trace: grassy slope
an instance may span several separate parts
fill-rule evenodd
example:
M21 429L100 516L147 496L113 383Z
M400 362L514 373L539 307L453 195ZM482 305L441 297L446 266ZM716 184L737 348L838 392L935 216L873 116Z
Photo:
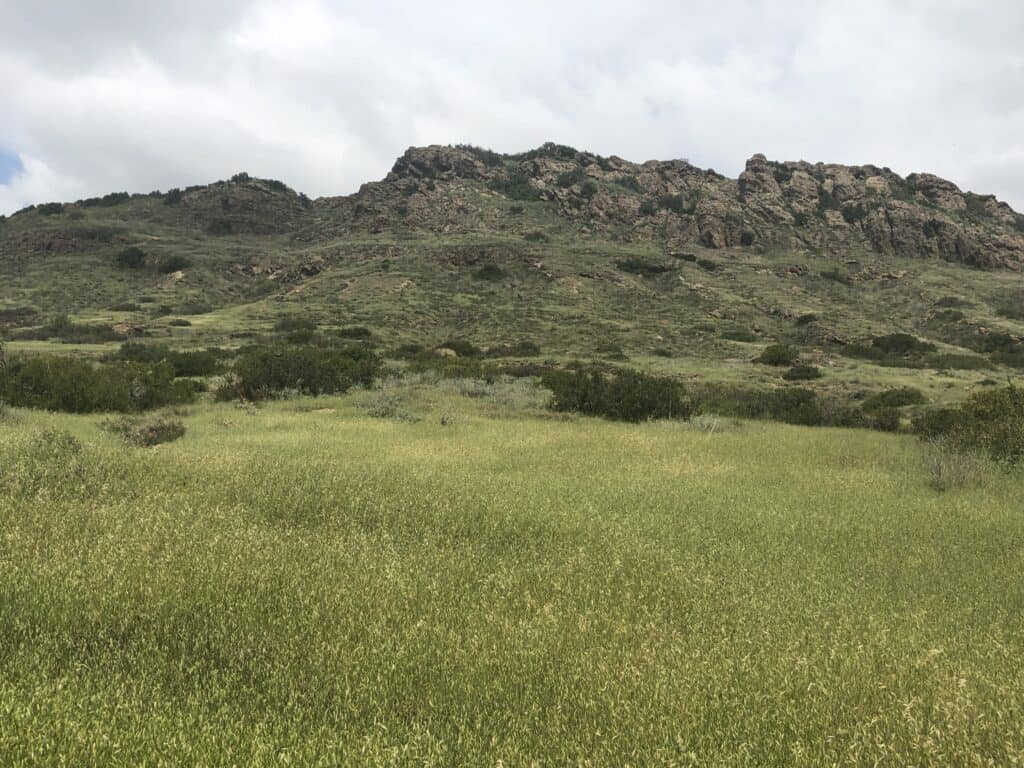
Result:
M713 436L676 424L626 425L525 415L505 419L500 404L458 397L453 385L416 394L408 406L427 418L409 425L367 418L352 404L371 395L275 403L257 412L207 404L192 411L184 440L152 451L124 450L91 419L20 412L0 429L0 762L114 765L149 763L323 764L760 765L1010 763L1024 756L1024 639L1019 476L991 475L981 488L938 495L926 487L914 440L872 433L755 424ZM32 432L46 425L72 429L87 445L83 456L66 464L24 461ZM439 426L441 412L459 414L455 427Z

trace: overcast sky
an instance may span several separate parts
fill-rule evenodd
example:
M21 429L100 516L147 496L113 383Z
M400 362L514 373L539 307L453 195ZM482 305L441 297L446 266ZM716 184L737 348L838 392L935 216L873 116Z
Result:
M521 151L549 140L633 160L681 158L735 177L749 155L763 151L769 158L886 165L901 173L932 171L976 192L994 193L1024 211L1024 4L1018 0L717 0L713 2L576 0L503 2L361 0L174 0L0 0L0 213L49 200L69 200L121 190L142 192L211 181L242 171L280 179L312 196L351 193L364 181L381 178L408 145L471 143L503 151Z

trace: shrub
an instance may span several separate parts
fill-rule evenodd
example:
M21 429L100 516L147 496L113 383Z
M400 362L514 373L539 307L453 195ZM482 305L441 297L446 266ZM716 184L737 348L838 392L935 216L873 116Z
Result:
M555 411L572 412L630 422L668 418L687 418L693 413L689 402L684 399L681 385L673 379L649 375L638 371L621 371L610 376L596 371L559 371L546 374L542 380L544 386L553 392L551 406Z
M533 186L529 173L518 170L494 179L488 185L491 189L500 193L512 200L525 201L532 201L540 199L540 191Z
M871 344L873 348L888 356L905 356L928 353L936 351L935 345L921 340L914 336L903 333L896 333L873 338Z
M871 411L889 408L897 408L909 405L918 405L927 401L923 393L914 387L903 387L887 390L873 395L865 400L862 406L865 411Z
M755 358L754 362L766 365L775 366L792 366L796 364L799 358L799 352L789 345L783 344L772 344L765 348L759 357Z
M699 258L695 261L698 266L706 271L715 272L719 269L719 264L712 260L703 258Z
M813 313L806 313L798 316L795 320L795 324L800 327L805 326L817 321L819 319L817 315Z
M175 205L181 202L182 198L182 191L178 188L172 188L164 195L164 203L168 205Z
M289 347L274 346L252 349L240 355L234 363L231 387L238 395L249 400L259 400L287 390L294 390L311 395L318 395L344 392L355 385L369 386L380 371L381 359L361 345L344 348L325 348L313 346Z
M653 277L657 275L672 271L672 268L661 264L651 263L636 257L629 257L615 262L617 269L628 273L641 275L645 277Z
M658 201L658 204L661 209L665 209L678 214L683 213L685 208L685 200L681 194L671 195L667 194L661 196Z
M101 424L101 428L119 436L127 444L138 447L151 447L177 440L184 436L186 429L182 421L163 417L152 419L144 419L124 417L116 420L110 420Z
M414 423L420 421L420 417L408 410L405 406L405 398L398 393L387 389L382 389L375 393L371 399L361 404L360 408L369 415L373 417L409 423Z
M3 399L17 406L75 413L111 411L120 412L138 412L162 406L192 402L195 393L191 387L174 383L174 370L168 362L153 365L128 362L96 364L75 358L52 356L29 357L10 360L1 382Z
M539 230L531 230L524 233L523 238L528 242L547 242L549 239L548 235Z
M726 329L721 332L721 337L726 340L747 343L757 342L758 336L750 330L741 327L731 328Z
M169 274L187 269L191 264L189 259L181 255L172 255L163 257L158 261L157 268L161 274Z
M369 340L373 335L369 328L362 326L350 326L341 328L336 331L336 335L344 339L359 340Z
M480 280L494 282L501 281L507 276L504 270L494 264L488 264L473 272L473 278Z
M792 367L784 373L782 378L787 381L792 381L815 380L823 377L820 369L813 365L801 364Z
M585 172L580 168L574 168L574 169L560 173L555 182L559 187L566 188L570 187L576 184L582 183L586 178Z
M115 261L118 267L129 269L139 269L145 266L146 255L143 250L135 246L130 246L119 252L115 258Z
M478 347L468 340L455 338L449 338L440 344L439 348L449 349L454 351L460 357L477 357L481 355L481 351Z
M639 214L642 216L651 216L657 213L659 209L658 203L654 199L648 198L642 201L639 208Z
M1012 385L999 389L976 393L956 409L941 409L923 413L914 423L915 432L925 438L944 438L951 449L962 451L979 451L1006 465L1017 465L1024 457L1024 391Z
M870 411L867 416L870 427L879 431L892 432L898 432L901 425L901 419L899 410L895 407L885 406Z
M112 305L110 309L117 312L135 312L140 310L139 305L133 302L123 302Z
M168 324L171 327L191 327L192 323L188 320L180 318L176 318L169 321Z
M63 203L57 202L51 203L39 204L36 209L41 215L48 216L57 215L63 213L65 207Z

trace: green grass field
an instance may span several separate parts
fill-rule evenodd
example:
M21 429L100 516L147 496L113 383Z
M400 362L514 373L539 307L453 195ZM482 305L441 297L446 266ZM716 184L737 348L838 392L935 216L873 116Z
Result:
M153 449L128 448L98 426L102 419L16 411L0 423L0 761L1 765L586 765L1012 765L1024 759L1024 531L1021 475L986 469L977 486L939 494L928 486L918 442L906 436L749 423L710 432L672 421L636 426L550 416L523 390L467 399L454 384L403 391L406 420L372 418L361 408L375 393L273 402L259 409L205 403L188 410L184 439ZM38 437L47 427L72 431L82 448Z

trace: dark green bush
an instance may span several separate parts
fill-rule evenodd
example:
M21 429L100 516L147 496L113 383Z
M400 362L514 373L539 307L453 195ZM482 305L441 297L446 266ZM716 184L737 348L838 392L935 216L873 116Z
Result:
M128 362L97 364L71 357L37 356L15 358L9 362L0 382L0 391L7 402L17 406L75 413L112 411L119 412L136 412L169 405L191 402L194 397L194 390L185 384L179 385L174 380L174 370L168 362L151 365Z
M168 363L172 366L175 377L199 377L213 375L222 371L222 361L227 353L219 349L177 351L160 344L147 344L136 342L128 342L123 344L117 354L118 359L139 363L150 364Z
M560 187L567 188L583 182L587 177L585 172L580 168L576 168L559 174L556 180L556 184Z
M661 196L658 201L658 204L661 209L665 209L678 214L683 213L685 208L685 198L680 194L671 195L667 194Z
M654 376L637 371L621 371L610 376L595 371L558 371L544 374L542 384L553 392L552 408L557 411L572 412L630 422L670 418L689 418L693 409L683 395L682 386L675 379Z
M161 257L157 265L158 271L162 274L168 274L184 270L191 266L190 260L182 255L170 255Z
M145 266L146 256L145 252L141 249L135 246L131 246L124 249L118 253L115 259L117 266L128 269L139 269Z
M326 348L314 346L290 347L279 346L255 348L242 353L235 361L230 389L236 394L249 400L259 400L287 390L294 390L311 395L318 395L344 392L356 385L368 386L380 373L381 361L373 352L360 345L344 348Z
M657 213L659 209L658 202L653 199L647 198L642 201L639 208L639 214L643 216L651 216Z
M36 209L41 215L49 216L56 215L63 213L65 207L63 203L55 202L51 203L39 204Z
M641 275L645 277L651 277L668 272L673 271L673 268L662 264L652 263L636 257L629 257L615 262L617 269L628 273Z
M887 432L899 432L901 423L900 411L895 407L886 407L879 408L868 413L869 426L875 430Z
M172 188L164 195L164 203L168 205L174 205L180 203L182 198L182 191L178 188Z
M548 235L539 230L532 230L524 233L523 238L529 242L547 242L549 239Z
M281 333L290 333L298 331L315 331L318 327L318 323L311 318L297 315L288 315L280 318L276 321L273 327L274 331Z
M819 319L817 315L813 313L807 313L798 316L794 321L797 326L805 326L817 321Z
M799 358L799 352L791 346L784 344L772 344L765 348L759 357L755 358L754 362L766 365L777 366L792 366L796 364Z
M510 199L521 201L532 201L540 199L540 193L533 185L530 175L523 171L517 170L503 176L498 177L490 182L488 186L493 190L498 192Z
M814 380L823 377L820 369L813 365L801 364L792 367L784 373L782 378L787 381L793 381Z
M172 327L191 327L192 323L188 320L179 318L176 318L169 321L168 325Z
M351 326L341 328L336 331L337 336L344 339L359 340L366 340L371 339L373 335L370 329L363 326Z
M470 341L464 339L450 338L442 342L439 346L440 348L453 350L459 357L478 357L482 354L480 349Z
M1012 385L999 389L976 393L958 408L927 412L914 422L915 431L924 438L941 438L952 448L961 452L982 451L1000 463L1015 465L1024 460L1024 391Z
M494 282L500 281L506 278L506 272L498 266L494 264L486 264L472 274L475 279Z
M897 408L912 405L923 404L927 401L923 393L914 387L903 387L884 391L871 396L863 402L862 407L865 411L873 411L888 408Z

